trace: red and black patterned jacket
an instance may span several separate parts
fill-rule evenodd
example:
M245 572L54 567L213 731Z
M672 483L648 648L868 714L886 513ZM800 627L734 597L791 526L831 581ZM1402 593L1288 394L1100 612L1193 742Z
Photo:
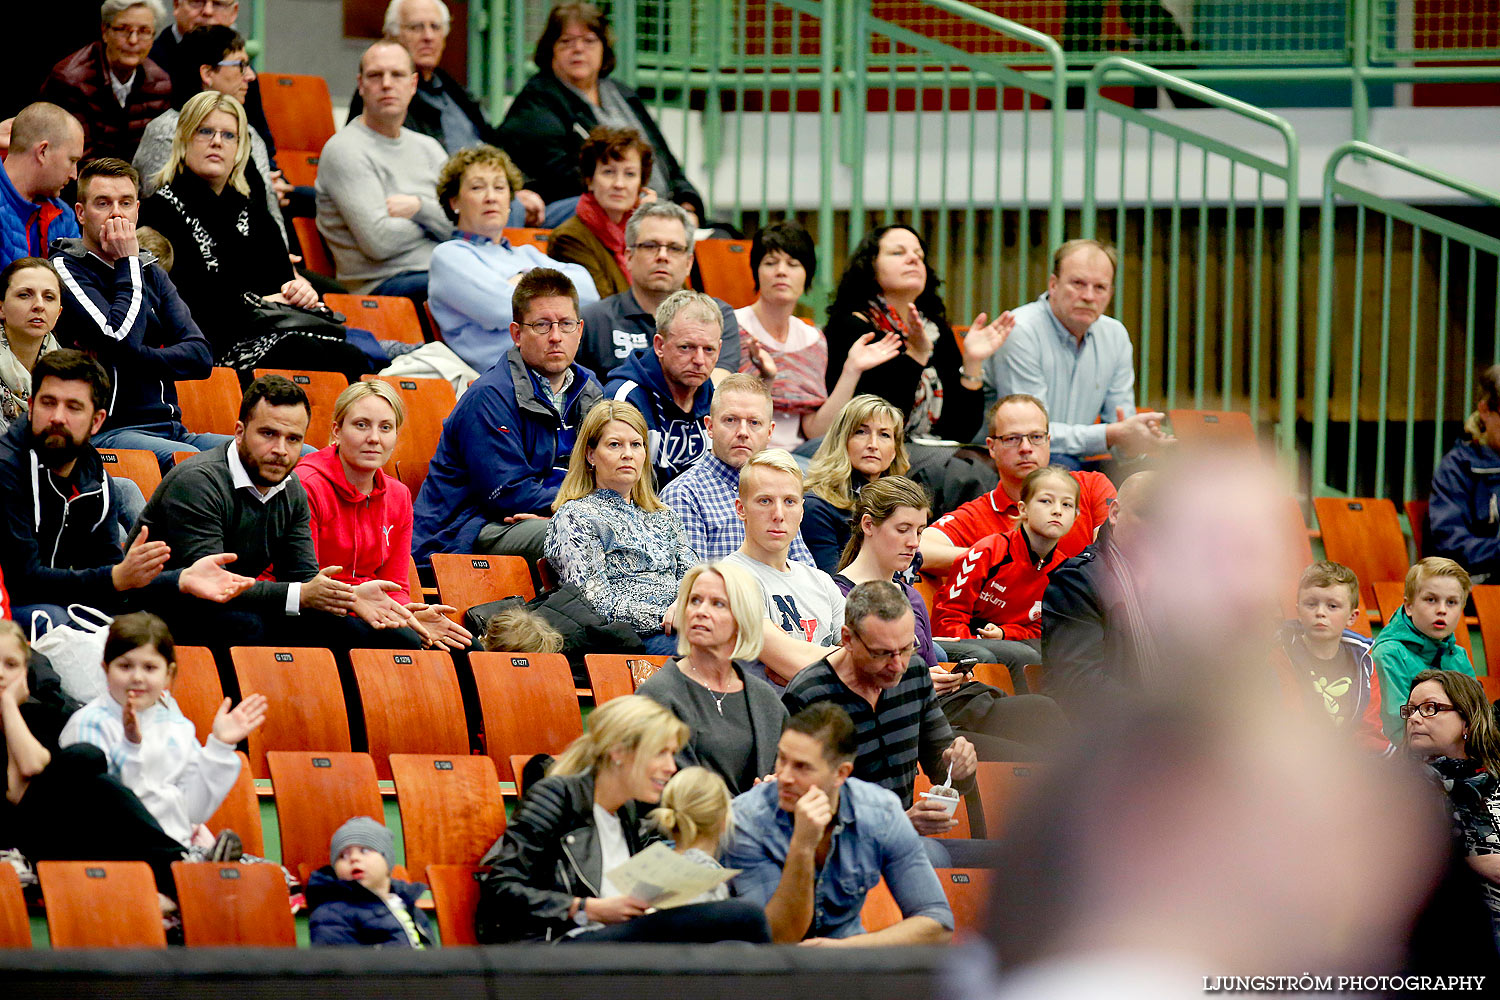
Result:
M1031 639L1041 637L1041 603L1051 571L1068 557L1058 544L1039 568L1035 565L1026 535L1019 522L1006 533L990 535L972 546L963 559L955 563L936 599L931 626L934 637L977 638L977 628L987 623L1001 626L1004 639Z

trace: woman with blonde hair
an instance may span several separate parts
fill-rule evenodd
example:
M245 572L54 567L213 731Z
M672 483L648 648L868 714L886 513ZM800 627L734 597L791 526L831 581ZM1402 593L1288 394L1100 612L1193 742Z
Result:
M393 645L430 645L466 650L473 639L469 632L445 616L456 609L443 605L431 606L412 599L409 580L413 507L410 490L385 471L405 418L405 406L397 393L384 381L358 381L343 389L334 404L330 445L300 460L294 470L305 490L310 511L310 527L318 566L337 567L335 578L356 586L357 599L373 606L394 631L383 633Z
M688 727L663 706L638 694L611 700L590 713L587 730L554 762L546 776L530 786L505 831L480 862L492 869L482 877L475 927L480 942L583 940L587 941L707 942L724 940L769 941L763 910L737 900L698 904L647 913L651 902L628 894L639 887L614 885L609 873L659 838L645 826L642 805L656 805L677 768L674 756L689 736Z
M588 412L579 429L564 479L558 490L546 536L544 554L561 581L576 586L601 618L625 622L640 635L649 654L671 654L677 642L663 631L683 577L697 560L678 515L660 501L655 493L646 445L647 429L642 413L629 403L603 399Z
M804 485L805 496L802 535L819 569L833 575L850 536L849 519L857 494L867 483L886 475L905 476L910 468L901 411L881 397L862 393L843 407L814 455Z
M774 767L777 743L788 713L774 688L763 679L765 667L759 663L765 614L758 584L747 571L729 562L696 565L684 575L674 607L678 654L640 686L638 693L657 701L691 725L692 735L677 754L681 766L702 765L721 777L734 795L748 790Z
M257 319L257 300L307 309L320 306L317 291L295 272L264 199L253 196L244 174L250 157L249 127L243 106L235 97L210 90L192 96L181 109L167 162L156 176L157 191L141 203L140 222L159 231L175 248L173 282L212 346L216 363L246 373L258 367L338 371L354 382L372 369L364 353L331 330L334 324L310 320L304 328Z

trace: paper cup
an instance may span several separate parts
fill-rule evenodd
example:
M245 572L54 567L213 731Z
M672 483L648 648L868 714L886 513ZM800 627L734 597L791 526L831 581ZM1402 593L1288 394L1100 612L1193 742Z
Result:
M920 794L923 799L939 804L944 809L944 815L950 818L955 814L957 806L960 800L956 794L951 795L928 791Z

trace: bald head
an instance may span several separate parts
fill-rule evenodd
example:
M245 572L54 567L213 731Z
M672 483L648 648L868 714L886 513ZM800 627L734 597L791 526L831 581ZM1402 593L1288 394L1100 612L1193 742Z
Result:
M397 59L405 62L408 72L415 72L416 67L412 56L400 42L392 39L382 39L372 43L360 56L359 69L361 74L365 72L367 59L374 53L386 54L388 52Z
M23 197L33 202L57 197L65 186L77 176L77 166L83 152L84 136L82 127L75 117L57 105L38 101L26 107L15 118L12 127L11 145L4 162L4 168L12 184Z
M74 136L81 142L83 134L81 125L75 117L58 105L47 102L36 102L29 105L17 114L12 125L11 153L31 151L38 143L47 142L60 146Z
M1120 486L1115 500L1111 508L1109 517L1114 543L1127 551L1139 543L1143 534L1143 518L1149 516L1153 503L1153 487L1157 474L1150 471L1143 471L1130 476Z

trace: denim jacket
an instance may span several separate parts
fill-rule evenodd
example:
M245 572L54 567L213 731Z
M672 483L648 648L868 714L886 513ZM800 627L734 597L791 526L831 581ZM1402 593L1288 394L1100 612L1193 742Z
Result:
M928 916L950 931L954 925L952 912L919 837L894 794L874 784L849 777L841 787L832 845L815 877L813 920L805 937L849 937L861 933L859 917L867 893L884 877L904 917ZM779 809L776 782L767 781L738 796L733 802L734 830L723 851L724 866L741 870L732 882L735 895L764 908L779 886L793 831L794 815Z

